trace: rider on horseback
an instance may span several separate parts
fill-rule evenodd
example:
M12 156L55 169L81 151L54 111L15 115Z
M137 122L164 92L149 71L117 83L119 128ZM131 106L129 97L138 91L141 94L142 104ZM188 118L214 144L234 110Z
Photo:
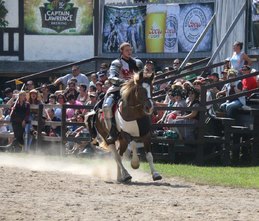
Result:
M121 56L117 59L112 62L109 71L109 79L112 85L108 90L105 96L102 108L104 115L104 119L106 127L109 131L109 133L106 139L107 144L114 144L117 137L117 132L115 118L113 111L114 106L120 98L120 85L131 78L134 72L141 70L143 68L143 64L141 60L130 57L132 56L132 48L130 44L125 42L120 45L120 50Z

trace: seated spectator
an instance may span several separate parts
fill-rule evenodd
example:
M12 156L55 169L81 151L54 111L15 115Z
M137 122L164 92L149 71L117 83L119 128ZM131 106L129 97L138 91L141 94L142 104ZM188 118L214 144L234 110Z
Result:
M77 100L81 102L81 103L85 103L87 101L88 97L88 95L87 86L83 84L80 84L79 89L79 94L77 98Z
M26 86L26 91L29 92L35 88L34 82L32 80L28 80L30 81L27 81Z
M97 88L96 89L96 85L90 84L89 90L88 93L91 92L96 92Z
M82 105L82 103L81 102L76 100L75 96L72 94L70 94L67 99L68 102L66 103L69 105ZM66 115L67 119L71 119L74 115L75 113L75 109L71 108L67 108L66 113Z
M172 108L173 107L186 107L187 105L185 100L185 96L184 91L183 89L175 89L170 92L169 91L170 98L173 104ZM165 123L167 123L172 119L176 119L176 117L181 115L184 114L185 111L175 110L168 112L165 121Z
M31 91L30 89L28 102L32 105L38 105L42 103L39 97L39 93L36 89L32 89Z
M173 70L178 70L181 64L181 63L180 59L176 58L173 62Z
M57 97L57 104L60 105L64 105L66 103L66 99L64 95L65 94L58 94ZM57 107L55 110L55 116L59 119L61 120L62 118L62 109L61 107Z
M49 97L51 93L50 93L48 85L45 83L41 86L41 88L42 96L41 94L42 99L41 99L43 103L47 104L48 102L49 104Z
M149 60L146 60L145 66L144 67L144 71L147 75L150 74L151 75L154 71L154 65L153 61Z
M221 71L221 76L219 80L222 81L226 81L227 79L228 69L223 69L225 70Z
M61 126L47 125L46 125L44 129L45 134L46 136L50 136L54 137L61 136ZM53 108L49 108L45 111L47 111L47 117L46 121L60 121L60 119L58 119L55 115L54 109Z
M102 87L103 83L99 81L97 81L96 84L96 91L98 97L102 92Z
M169 120L169 123L182 124L194 124L198 123L199 117L199 111L195 110L191 110L193 111L186 112L186 114L177 116L176 119L173 119ZM196 128L195 127L191 127L187 126L189 127L184 127L174 128L179 134L180 139L191 140L195 139L195 132ZM190 88L189 92L188 93L188 97L189 103L187 103L187 107L198 107L200 106L199 95L199 91L194 88Z
M89 92L89 99L86 104L87 105L94 106L97 102L97 96L96 92Z
M85 149L88 142L88 141L81 141L77 142L74 142L69 144L73 147L70 149L68 149L66 150L68 154L76 154L81 152ZM89 137L89 139L90 141L90 136L89 132L86 127L87 126L80 126L78 127L70 133L67 135L74 137L85 137L83 138ZM77 114L76 122L80 123L84 123L84 116L83 114L79 114L78 116Z
M256 77L247 77L249 78L242 79L243 91L247 91L257 88L257 86ZM245 75L251 73L251 67L247 65L244 65L241 70L241 73Z
M97 73L98 79L100 82L100 75L104 74L107 78L108 76L109 65L107 63L103 63L100 65L100 69Z
M57 98L55 94L51 94L49 97L49 103L47 104L54 105L55 105L57 101Z
M75 98L77 98L79 94L79 92L77 90L76 83L72 80L71 79L68 83L68 87L66 88L64 92L64 96L66 97L66 100L68 100L68 96L70 95L74 95Z
M95 85L98 80L98 75L96 73L92 73L94 74L91 74L90 78L91 82L90 80L90 85L88 86L93 85Z
M5 88L4 93L5 97L9 98L10 100L13 96L13 90L12 89L8 87L9 88Z
M98 75L98 81L102 82L103 84L108 78L105 72L100 72Z
M236 109L237 109L245 105L245 98L244 96L233 99L230 99L225 102L222 105L221 103L220 109L225 112L228 117L234 118ZM241 92L242 90L242 83L239 79L238 81L227 83L224 88L224 91L219 92L218 94L221 93L226 94L226 96L233 95ZM229 69L228 74L228 79L232 79L237 77L237 73L234 69L234 72L233 69Z

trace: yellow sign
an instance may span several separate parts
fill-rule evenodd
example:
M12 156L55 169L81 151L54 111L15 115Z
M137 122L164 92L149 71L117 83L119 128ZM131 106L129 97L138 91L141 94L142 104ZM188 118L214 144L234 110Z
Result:
M163 53L164 51L165 34L166 24L166 13L158 12L160 13L151 13L147 15L146 22L146 33L145 31L146 37L146 49L147 53Z

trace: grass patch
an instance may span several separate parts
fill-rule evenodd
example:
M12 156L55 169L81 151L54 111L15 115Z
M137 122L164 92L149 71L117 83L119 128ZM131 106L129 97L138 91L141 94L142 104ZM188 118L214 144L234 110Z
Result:
M185 165L163 164L155 164L156 168L159 173L164 176L169 177L180 177L188 181L189 181L201 184L205 184L225 186L245 188L259 188L259 167L202 167L190 165ZM148 172L149 168L147 163L142 163L142 169Z

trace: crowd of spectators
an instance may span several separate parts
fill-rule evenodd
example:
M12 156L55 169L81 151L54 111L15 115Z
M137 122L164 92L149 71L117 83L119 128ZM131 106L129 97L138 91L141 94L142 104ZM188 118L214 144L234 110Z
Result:
M30 106L42 104L55 105L46 107L43 116L45 121L61 121L62 110L60 106L65 104L74 105L87 105L94 106L97 102L103 98L107 90L111 86L108 79L109 73L109 65L106 63L102 63L98 72L92 74L88 77L80 72L80 66L72 66L72 73L56 79L52 84L43 83L40 87L36 88L32 80L27 81L25 89L26 99ZM173 83L170 81L159 85L155 85L154 91L162 91L166 93L165 99L156 102L156 106L183 107L198 107L200 104L200 94L201 86L222 81L255 71L251 66L251 60L242 50L242 42L235 42L233 48L233 55L226 59L226 63L220 73L215 72L207 73L207 77L200 77L195 72L191 72L192 68L185 70L190 72L186 77L176 79ZM259 78L251 77L243 80L225 84L222 86L214 87L208 90L206 96L207 101L212 100L219 97L231 95L245 90L249 90L258 87ZM195 124L199 118L199 111L195 110L189 111L170 110L168 111L155 111L152 117L153 123L187 124ZM235 117L235 110L245 105L246 97L239 97L239 98L227 101L221 104L211 105L206 108L213 109L214 114L222 114L231 117ZM20 141L20 143L25 145L24 149L29 151L37 127L30 122L38 120L37 111L31 108L29 119L26 122L25 133L29 135L24 142ZM162 70L157 71L153 61L147 60L144 67L145 73L149 73L156 72L157 75L179 69L181 63L181 59L176 59ZM90 110L68 108L66 111L66 121L77 122L83 122L85 114ZM4 89L3 97L0 99L0 103L7 104L14 106L16 97L19 92L8 87ZM169 128L176 131L181 139L192 139L195 135L194 129L190 127L182 127L178 128ZM46 125L43 129L43 135L57 137L61 135L61 127ZM85 136L89 133L84 126L68 128L67 136ZM68 153L73 153L84 150L86 143L76 143L70 142L67 149ZM0 108L0 120L10 120L10 108ZM13 132L12 125L0 125L0 132ZM60 84L64 85L62 90L52 90ZM5 140L1 139L1 143L11 143L11 140ZM167 75L168 78L173 75Z

